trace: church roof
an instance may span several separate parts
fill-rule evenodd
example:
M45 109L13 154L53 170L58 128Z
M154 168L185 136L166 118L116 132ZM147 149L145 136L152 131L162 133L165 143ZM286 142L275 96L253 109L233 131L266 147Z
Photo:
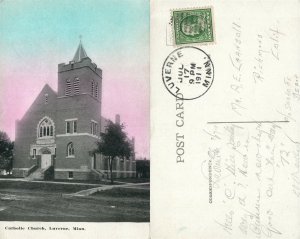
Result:
M84 58L88 57L84 48L81 41L80 41L79 45L73 59L74 62L79 62Z

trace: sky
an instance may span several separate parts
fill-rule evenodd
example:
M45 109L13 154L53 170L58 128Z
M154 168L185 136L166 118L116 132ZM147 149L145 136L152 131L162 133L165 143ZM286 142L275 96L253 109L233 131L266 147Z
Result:
M116 114L121 114L121 120L126 126L125 130L131 138L135 136L137 157L149 157L149 126L150 122L149 109L149 4L148 0L63 0L0 0L0 121L0 130L7 132L10 138L14 141L15 133L15 121L22 118L25 113L46 83L57 92L57 64L62 63L67 63L72 60L79 43L79 36L82 35L82 42L87 54L103 72L102 116L114 120Z

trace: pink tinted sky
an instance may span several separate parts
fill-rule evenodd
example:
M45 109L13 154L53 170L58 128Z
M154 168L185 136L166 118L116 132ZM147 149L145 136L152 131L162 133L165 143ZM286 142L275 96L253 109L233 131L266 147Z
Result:
M126 1L116 7L117 2L101 2L102 6L98 6L99 10L105 11L104 16L95 11L94 15L84 11L86 1L79 1L84 6L70 9L70 16L76 17L81 16L82 21L86 21L86 25L82 23L70 27L71 17L67 18L66 22L61 21L60 15L65 16L65 11L46 11L43 4L28 6L28 13L22 9L15 8L9 5L0 7L6 7L7 18L1 18L0 25L0 35L3 36L0 46L1 52L0 67L0 129L8 133L13 141L15 130L15 120L21 118L47 82L57 92L57 65L62 62L67 63L73 58L79 42L78 36L83 34L83 45L88 55L103 71L103 85L102 116L114 120L116 114L120 114L129 136L136 138L136 151L138 157L149 157L149 72L149 42L148 1ZM115 13L118 11L124 15L119 19L109 19L109 9ZM116 22L115 33L109 34L114 20ZM95 8L99 1L87 1ZM34 24L42 25L41 21L48 27L46 30ZM20 10L24 15L22 20L17 17ZM61 27L65 24L64 31L57 31L57 27ZM108 19L110 25L103 23L104 19ZM48 21L53 24L52 31L49 27ZM38 14L42 15L37 23ZM43 16L47 13L49 15L47 19ZM28 21L24 26L24 18ZM57 19L57 25L52 23ZM91 23L95 21L95 27ZM69 4L63 7L68 8ZM23 34L20 29L24 30ZM9 19L5 21L1 19Z

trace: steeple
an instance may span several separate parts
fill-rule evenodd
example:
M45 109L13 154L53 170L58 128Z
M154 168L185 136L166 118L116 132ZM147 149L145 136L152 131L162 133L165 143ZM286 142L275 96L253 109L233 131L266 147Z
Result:
M81 36L80 38L80 42L76 52L73 59L74 62L79 62L84 58L88 57L84 48L81 41Z

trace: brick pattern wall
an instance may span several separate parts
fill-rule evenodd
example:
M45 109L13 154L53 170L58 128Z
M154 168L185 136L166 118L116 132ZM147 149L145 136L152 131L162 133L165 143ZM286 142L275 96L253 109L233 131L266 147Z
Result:
M85 171L80 172L76 171L70 171L71 172L73 173L73 178L71 179L69 177L69 171L61 171L57 171L55 170L54 174L54 178L57 179L61 179L80 180L92 180L94 179L94 175L90 172L89 171L83 172Z
M26 177L27 175L27 171L29 170L22 169L14 168L12 172L15 178L16 177Z

